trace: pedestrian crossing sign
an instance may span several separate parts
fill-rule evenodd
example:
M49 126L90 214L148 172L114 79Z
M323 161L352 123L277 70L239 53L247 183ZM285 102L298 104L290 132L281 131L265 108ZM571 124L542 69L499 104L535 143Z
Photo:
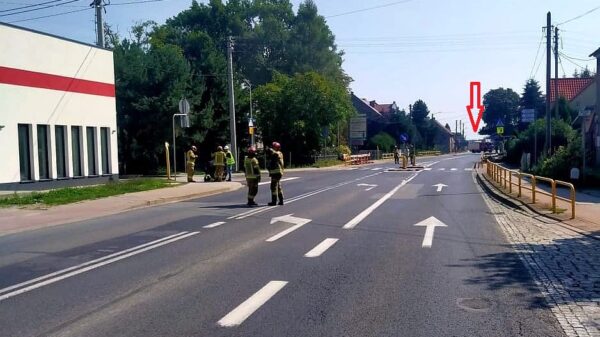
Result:
M504 127L502 126L500 126L496 128L497 130L497 134L501 135L504 134Z

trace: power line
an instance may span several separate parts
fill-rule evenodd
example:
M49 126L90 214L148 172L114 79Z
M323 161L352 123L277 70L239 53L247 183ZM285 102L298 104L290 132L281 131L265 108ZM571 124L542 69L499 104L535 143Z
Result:
M577 63L572 59L568 56L561 52L560 55L566 59L564 60L566 60L577 67L581 68L582 69L586 69L586 67L584 67Z
M557 26L565 24L573 21L583 17L599 9L600 9L600 6L598 6L584 13L570 19L563 22L557 24Z
M564 56L574 60L582 61L587 62L594 61L594 59L592 58L586 59L578 58L570 56L565 56L567 55L563 53L563 55L566 55Z
M537 68L536 69L535 73L534 73L532 78L535 78L536 77L538 72L539 72L539 69L543 62L542 61L546 55L546 50L544 50L544 53L541 59L540 58L540 63L539 63Z
M41 2L42 3L28 4L29 5L14 8L2 10L0 10L0 13L8 12L13 11L39 6L63 1L64 0L51 0L53 1Z
M544 34L542 33L540 41L538 45L538 47L535 58L532 68L530 72L530 74L529 78L532 78L533 72L535 68L538 58L542 43L543 43L544 38Z
M105 6L113 6L126 5L139 4L144 3L161 2L166 0L143 0L141 1L135 1L120 3L110 3Z
M68 14L85 11L93 9L91 8L82 8L84 9L75 10L64 12L48 15L41 16L30 18L18 20L10 21L7 22L9 23L14 23L30 21L35 20L52 17L65 15Z
M383 8L405 3L412 1L413 0L404 0L402 1L398 1L390 3L377 6L370 7L341 13L328 16L325 16L325 18L331 18L348 15L357 13L367 11Z
M16 12L5 14L0 15L0 17L10 16L24 13L31 12L44 9L62 6L63 5L79 1L81 0L71 0L69 1L60 3L46 6L42 7L33 8Z

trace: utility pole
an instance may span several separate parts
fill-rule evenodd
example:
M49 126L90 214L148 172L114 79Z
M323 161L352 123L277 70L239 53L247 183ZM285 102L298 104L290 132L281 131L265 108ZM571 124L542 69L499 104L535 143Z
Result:
M558 71L559 59L558 51L559 33L558 34L559 28L555 27L554 43L555 69L555 81L554 85L555 95L555 118L558 118L559 114L559 102L558 81L559 75Z
M103 13L104 7L103 0L94 0L90 5L91 7L95 7L96 23L96 30L97 36L96 45L102 48L106 47L105 46L104 39L104 32Z
M551 12L548 12L547 15L546 38L546 53L547 57L546 64L546 134L544 148L544 152L546 155L550 154L551 148L551 108L550 93L551 87L550 83L551 75L551 59L552 55L551 48L551 37L552 33L551 20Z
M236 162L235 167L235 171L238 171L238 165L239 159L237 155L236 129L235 108L234 94L233 71L232 57L233 49L233 39L230 35L227 42L228 75L229 102L230 122L230 130L231 146L231 150Z

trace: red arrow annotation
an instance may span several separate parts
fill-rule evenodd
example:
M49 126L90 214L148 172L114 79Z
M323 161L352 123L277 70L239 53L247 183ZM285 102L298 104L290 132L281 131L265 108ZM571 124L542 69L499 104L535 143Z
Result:
M481 82L470 82L470 105L466 106L469 118L474 132L478 131L479 127L485 108L481 103ZM473 109L477 109L477 116L475 119L473 113ZM477 101L477 105L475 107L475 96Z

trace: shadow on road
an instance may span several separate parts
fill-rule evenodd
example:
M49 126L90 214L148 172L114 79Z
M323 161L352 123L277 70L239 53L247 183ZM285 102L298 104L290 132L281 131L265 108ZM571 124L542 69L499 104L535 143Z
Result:
M563 239L558 239L546 244L520 244L510 245L510 251L494 254L490 254L471 259L462 260L460 264L449 265L449 267L463 268L467 266L473 266L483 271L480 275L464 280L468 284L482 284L491 290L496 290L509 287L518 287L526 290L533 296L529 304L531 308L550 307L558 305L600 301L600 247L600 241L590 236L579 235L573 238ZM523 263L522 259L533 265L534 272L551 283L556 296L552 296L553 301L546 302L542 296L528 269ZM600 316L595 321L590 323L600 328ZM600 235L600 231L590 234Z

